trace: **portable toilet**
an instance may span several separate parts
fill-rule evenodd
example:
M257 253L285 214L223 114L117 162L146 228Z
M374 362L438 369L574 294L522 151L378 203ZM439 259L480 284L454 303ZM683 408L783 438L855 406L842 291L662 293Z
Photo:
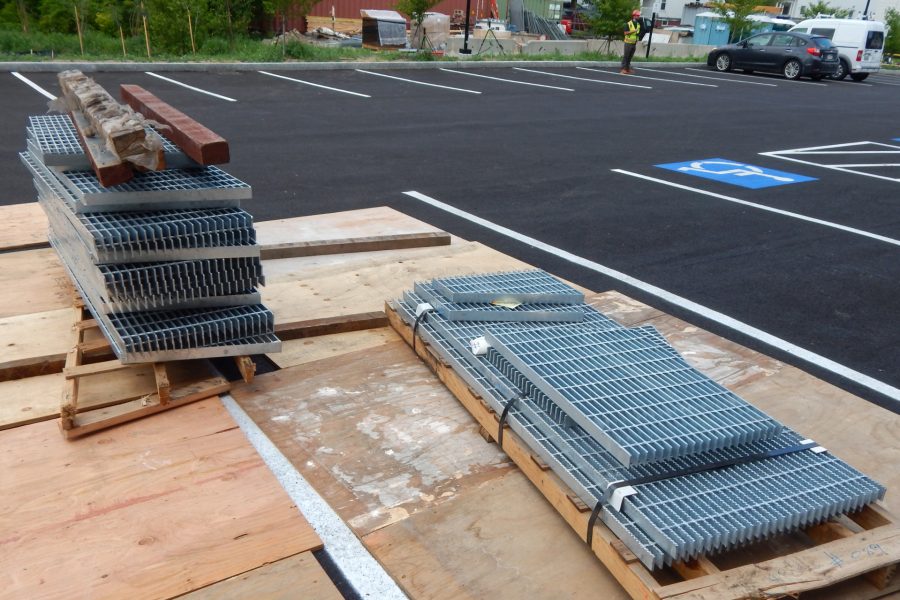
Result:
M715 46L719 46L727 44L729 40L729 27L718 13L710 11L696 14L694 22L694 44Z

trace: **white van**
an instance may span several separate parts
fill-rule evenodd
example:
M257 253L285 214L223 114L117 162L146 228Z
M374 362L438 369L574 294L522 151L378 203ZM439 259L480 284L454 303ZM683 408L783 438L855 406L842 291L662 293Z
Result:
M831 78L841 80L849 74L854 81L862 81L871 73L879 72L881 65L885 33L884 23L877 21L828 18L818 18L805 20L788 30L828 37L838 49L840 58L840 65L836 74Z

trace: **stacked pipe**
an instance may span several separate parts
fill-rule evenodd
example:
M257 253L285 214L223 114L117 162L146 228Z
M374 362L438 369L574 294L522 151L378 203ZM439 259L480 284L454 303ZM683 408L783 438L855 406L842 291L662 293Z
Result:
M649 569L713 553L814 524L860 508L883 497L885 489L817 445L781 424L690 366L656 329L650 326L624 328L586 303L580 293L540 270L437 279L418 283L392 304L400 316L499 414L506 414L509 426L595 513Z
M239 204L252 197L251 187L212 164L228 161L227 142L137 86L123 86L123 97L152 116L152 121L111 99L104 90L76 71L59 74L65 101L55 105L69 114L29 117L26 151L19 156L33 176L39 202L48 218L50 241L118 358L124 363L149 362L279 352L281 343L274 334L274 314L261 304L258 288L264 281L252 218Z

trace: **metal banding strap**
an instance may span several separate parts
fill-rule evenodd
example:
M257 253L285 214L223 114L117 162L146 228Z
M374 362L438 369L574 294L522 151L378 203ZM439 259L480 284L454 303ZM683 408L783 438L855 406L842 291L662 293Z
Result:
M637 493L633 486L649 483L742 464L759 461L779 456L807 450L817 453L826 452L824 448L812 440L806 439L794 445L726 460L714 462L672 472L613 482L607 487L603 497L595 504L588 522L586 541L589 547L592 545L593 533L596 522L604 505L609 505L616 510L620 510L625 497Z
M502 412L498 422L498 427L497 444L502 450L503 444L504 427L510 411L516 403L523 396L519 395L513 397L507 401Z

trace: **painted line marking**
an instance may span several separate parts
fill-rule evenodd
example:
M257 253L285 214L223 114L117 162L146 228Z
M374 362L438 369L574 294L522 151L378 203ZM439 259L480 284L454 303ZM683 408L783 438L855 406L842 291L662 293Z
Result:
M360 597L390 600L407 600L406 596L395 582L375 559L349 527L298 471L293 465L228 393L220 396L223 404L261 458L287 493L293 503L310 524L323 542L328 553Z
M299 83L310 86L328 90L347 94L365 98L371 98L371 96L364 94L327 86L281 75L280 75L265 71L258 71L258 73L277 78Z
M481 94L482 92L478 91L441 85L403 78L386 74L369 71L358 69L355 70L358 72L396 80L420 85L456 91L474 94Z
M22 75L18 72L12 71L11 74L12 75L33 89L50 100L55 100L57 97L51 93L29 79Z
M678 80L636 75L626 75L613 71L609 71L591 68L581 67L575 67L577 69L601 73L609 75L613 75L631 78L636 78L667 82L678 83L688 85L707 87L719 87L714 84L697 83L695 82L689 82Z
M670 303L783 351L790 355L856 383L891 399L900 407L900 389L896 388L780 338L721 313L611 268L532 238L417 192L409 191L404 194L429 205L489 229L495 232L578 265L622 282L653 296Z
M900 240L873 233L867 231L812 217L747 201L721 194L716 193L637 173L621 169L612 169L613 172L661 184L675 188L700 194L738 204L816 224L858 235L893 245L900 246Z
M488 76L455 69L440 68L441 71L482 78L522 85L538 87L573 92L575 89L533 83L496 77Z
M750 189L760 189L805 182L814 181L814 178L721 158L709 158L687 161L654 165L657 167L689 175L722 182Z
M592 82L618 86L631 87L645 89L654 89L650 86L641 85L635 84L630 84L593 79L560 74L529 69L527 68L514 67L515 70L532 73L575 80Z
M641 71L646 71L662 73L671 73L676 75L714 80L725 81L732 83L746 84L773 87L777 87L777 84L748 81L725 79L720 77L696 75L685 73L675 72L643 67L642 66Z
M900 177L892 177L865 172L855 169L900 166L896 164L870 163L837 164L833 165L797 158L799 156L815 156L817 151L868 145L883 147L891 149L890 151L876 152L872 154L894 154L896 150L900 150L900 146L891 145L878 142L863 141L850 143L804 148L759 153L761 155L832 170L845 173L850 173L893 182L900 182ZM856 152L847 152L846 155L860 155Z
M746 77L750 75L738 75L734 73L721 73L717 71L704 70L688 67L686 70L709 73L716 73L715 77L723 78L723 80L732 81L737 81L737 80L728 78L726 75L731 75L735 77ZM791 80L783 78L784 81L790 83L800 83L809 85L826 86L830 84L828 84L795 80Z
M229 97L218 94L198 88L152 72L145 72L145 74L171 83L191 90L230 102L237 102L237 100Z

